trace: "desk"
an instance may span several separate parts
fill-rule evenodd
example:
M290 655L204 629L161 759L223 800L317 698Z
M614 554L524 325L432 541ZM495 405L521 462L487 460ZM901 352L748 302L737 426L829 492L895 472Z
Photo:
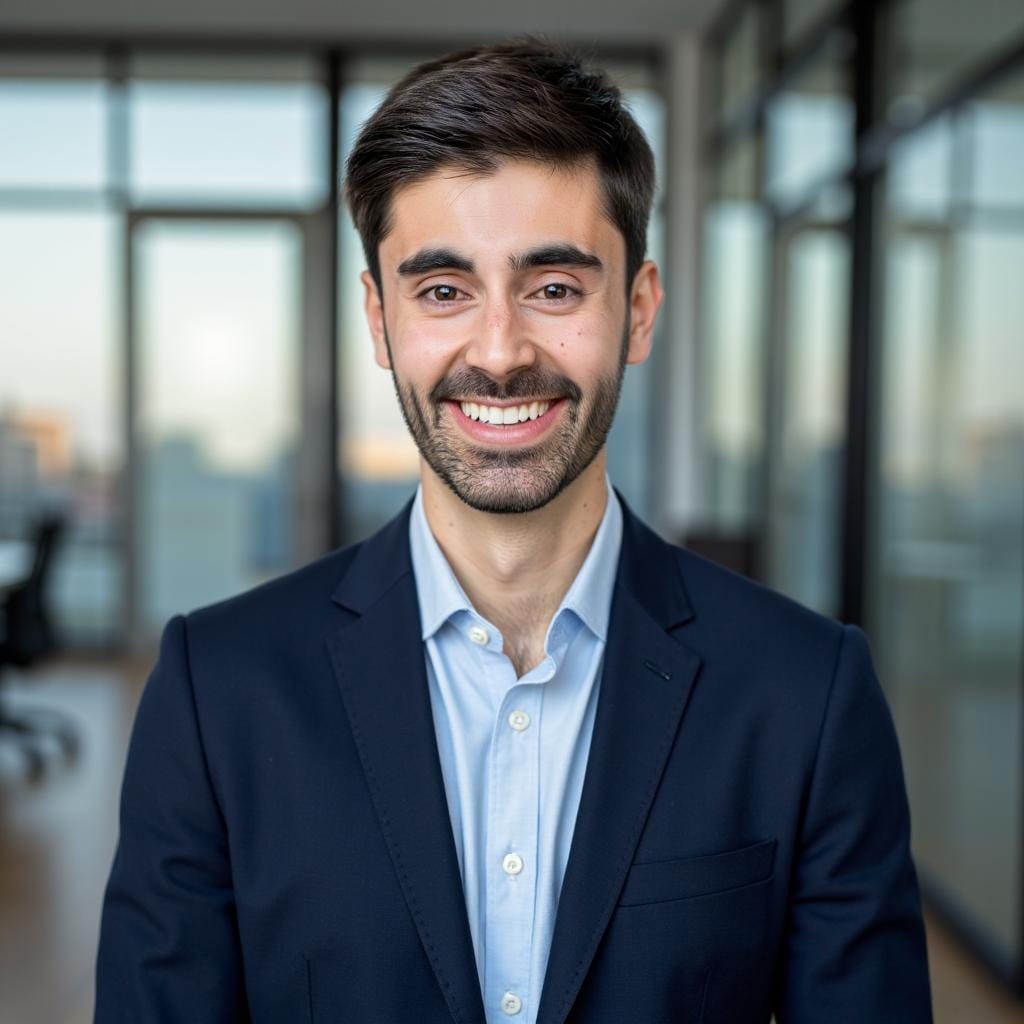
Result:
M6 592L25 581L31 573L33 556L32 544L26 541L6 540L0 540L0 597L4 596Z

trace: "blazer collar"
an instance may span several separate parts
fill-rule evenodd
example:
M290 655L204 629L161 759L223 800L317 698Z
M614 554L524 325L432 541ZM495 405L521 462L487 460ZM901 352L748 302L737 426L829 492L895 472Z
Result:
M413 573L409 544L409 520L413 499L410 498L397 515L374 534L356 547L354 556L332 594L332 600L340 606L361 615L371 607L404 577Z

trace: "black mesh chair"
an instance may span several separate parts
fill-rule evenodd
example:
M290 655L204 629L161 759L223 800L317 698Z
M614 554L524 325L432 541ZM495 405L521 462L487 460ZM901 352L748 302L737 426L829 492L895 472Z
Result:
M48 605L48 587L54 555L64 525L61 517L47 514L37 522L33 540L33 561L30 573L25 580L8 589L0 601L0 741L5 735L14 735L33 775L41 774L45 766L45 746L54 741L65 756L72 757L78 750L77 733L70 720L59 712L40 709L24 710L15 714L3 700L2 683L10 668L23 669L33 667L56 651L57 646Z

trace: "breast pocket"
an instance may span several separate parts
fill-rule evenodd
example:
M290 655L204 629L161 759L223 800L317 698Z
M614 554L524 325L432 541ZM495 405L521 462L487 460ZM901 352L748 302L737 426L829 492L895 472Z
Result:
M619 902L619 906L636 906L709 895L767 881L772 878L777 840L771 839L737 849L713 854L669 860L634 864L630 870Z

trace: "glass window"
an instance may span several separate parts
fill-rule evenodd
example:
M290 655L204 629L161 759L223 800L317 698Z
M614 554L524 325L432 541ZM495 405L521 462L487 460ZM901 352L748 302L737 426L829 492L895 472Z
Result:
M854 150L854 107L851 96L848 62L850 36L843 30L835 30L824 52L806 71L793 81L787 82L770 103L767 111L766 194L775 203L787 207L800 203L816 184L841 172L851 164Z
M116 318L119 221L108 213L0 211L0 274L5 298L0 304L0 363L0 538L28 540L40 514L57 510L67 521L55 560L53 602L56 625L63 641L85 646L115 641L122 624L119 477L123 456L121 440L120 341Z
M763 362L767 224L764 207L759 203L757 141L751 137L730 149L719 166L714 197L706 209L704 224L703 388L704 406L702 412L711 519L718 528L733 532L752 529L760 518L761 493L758 484L764 439Z
M170 616L247 589L292 567L295 559L294 494L298 431L303 235L298 221L272 219L251 221L184 220L144 219L135 228L132 251L136 263L139 402L138 556L143 631L154 635Z
M987 96L967 106L962 129L970 135L969 179L964 190L968 193L966 200L975 213L985 212L996 215L1007 213L1020 217L1024 210L1024 76L1018 76Z
M842 189L806 215L781 229L775 278L778 331L774 345L776 392L771 458L772 476L769 492L768 577L771 584L802 603L830 615L838 615L842 479L846 437L849 319L850 245L846 224L850 196Z
M107 184L106 145L108 95L100 56L60 56L40 54L29 56L0 52L0 188L35 189L101 189Z
M658 325L651 355L646 363L626 367L618 409L607 442L608 470L611 479L638 515L649 516L651 460L640 455L651 450L650 431L652 422L649 399L652 389L652 380L663 354L664 338ZM659 189L656 195L648 232L648 256L665 272L663 193L665 124L666 111L663 97L651 88L629 87L627 74L622 70L614 76L623 87L624 97L638 124L645 134L654 153Z
M130 133L130 192L137 204L316 207L327 195L326 170L327 96L314 61L296 57L195 57L148 55L134 61L129 89Z
M953 176L957 168L954 162L953 133L950 129L950 118L946 115L934 127L916 135L914 146L902 148L899 159L893 162L887 170L887 191L889 203L900 210L902 215L916 219L943 222L952 215L953 190Z
M339 470L341 481L342 519L346 542L368 536L399 509L415 489L419 470L418 453L403 420L390 373L381 369L374 360L372 341L363 312L363 286L359 277L366 263L359 237L346 210L342 212L340 225L338 361L339 425ZM346 159L361 127L381 101L388 88L407 68L389 65L377 67L372 64L363 68L362 80L344 86L340 104L342 160Z
M1024 743L1024 654L1021 629L1024 622L1024 303L1020 269L1024 264L1024 207L1016 184L1024 158L1024 78L973 105L957 123L948 118L905 141L893 154L886 205L882 420L872 584L873 638L900 734L914 823L915 856L920 867L968 917L975 932L1019 963L1022 848L1021 748ZM915 173L932 195L938 186L924 155L953 150L959 167L971 168L967 194L997 196L1005 215L990 217L983 204L958 203L955 216L939 217L908 200ZM954 175L947 188L962 184Z
M894 0L886 20L883 86L888 99L888 117L897 121L916 116L923 105L954 84L1024 31L1024 4L1005 0L973 0L969 4L958 0Z

